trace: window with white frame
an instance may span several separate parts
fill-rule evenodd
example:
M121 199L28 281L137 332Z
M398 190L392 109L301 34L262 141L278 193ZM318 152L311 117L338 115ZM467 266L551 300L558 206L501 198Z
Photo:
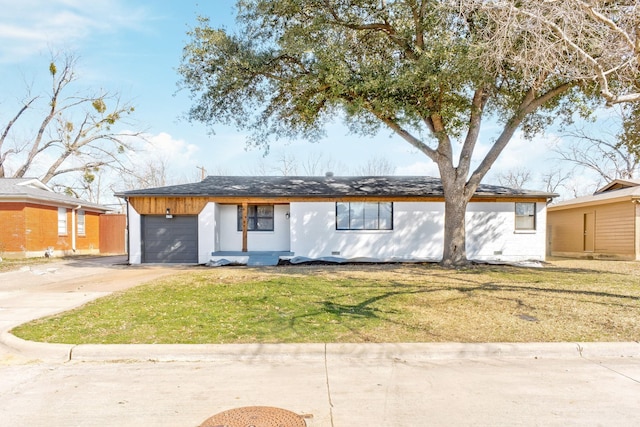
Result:
M532 231L536 230L536 202L515 202L515 230L522 231Z
M67 235L68 233L67 222L67 209L65 208L58 208L58 235Z
M393 230L393 202L336 202L336 230Z
M85 218L85 212L86 211L81 210L77 211L77 234L80 236L85 236L86 234L86 228L85 223L86 225Z
M248 205L247 214L247 231L274 231L274 205ZM243 210L241 205L239 205L237 211L237 231L242 231L242 212Z

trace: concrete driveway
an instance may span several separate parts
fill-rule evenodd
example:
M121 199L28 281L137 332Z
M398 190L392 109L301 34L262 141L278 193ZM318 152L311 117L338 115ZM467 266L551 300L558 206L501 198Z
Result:
M156 278L190 269L186 267L131 267L123 265L124 259L111 258L54 263L24 271L0 274L0 355L0 424L15 426L198 426L210 416L230 409L249 406L266 406L286 409L302 416L307 426L594 426L640 425L640 344L636 343L438 344L178 345L52 345L23 342L5 333L8 329L27 320L69 309L106 294Z
M94 257L63 260L32 266L27 266L15 271L0 273L0 334L15 326L33 319L68 310L100 297L138 285L166 275L188 270L188 267L178 266L128 266L126 256L111 256L107 257Z

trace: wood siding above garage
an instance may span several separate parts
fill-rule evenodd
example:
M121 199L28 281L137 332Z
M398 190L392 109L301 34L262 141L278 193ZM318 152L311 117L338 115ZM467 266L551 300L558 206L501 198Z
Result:
M165 215L166 209L170 209L171 215L198 215L204 208L208 202L208 197L133 197L129 199L130 205L141 215Z

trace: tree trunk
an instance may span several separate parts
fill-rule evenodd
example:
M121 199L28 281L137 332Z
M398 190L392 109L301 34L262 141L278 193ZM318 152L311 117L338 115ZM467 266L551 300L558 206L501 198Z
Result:
M466 211L469 201L474 193L477 186L467 183L466 179L466 174L458 168L454 167L448 162L442 162L439 167L445 202L444 235L444 243L443 254L441 265L448 267L454 267L468 265L466 250Z
M444 241L443 256L441 264L447 267L463 266L468 264L466 253L466 233L465 222L466 210L468 202L463 191L459 191L452 194L445 194L445 210Z

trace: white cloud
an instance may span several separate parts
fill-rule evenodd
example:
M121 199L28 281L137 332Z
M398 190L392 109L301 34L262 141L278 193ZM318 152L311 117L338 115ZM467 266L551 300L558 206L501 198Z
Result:
M123 1L101 0L50 0L45 2L38 0L23 0L19 2L4 0L0 0L0 56L0 63L17 63L38 54L52 46L76 47L92 36L103 36L125 28L137 28L144 17L145 11L138 7L132 7Z
M141 149L130 153L130 158L133 164L142 164L149 160L154 161L161 161L166 163L172 171L179 171L184 168L192 167L198 162L197 155L199 147L194 144L191 144L181 139L176 139L167 133L163 132L158 134L145 136L145 141Z

